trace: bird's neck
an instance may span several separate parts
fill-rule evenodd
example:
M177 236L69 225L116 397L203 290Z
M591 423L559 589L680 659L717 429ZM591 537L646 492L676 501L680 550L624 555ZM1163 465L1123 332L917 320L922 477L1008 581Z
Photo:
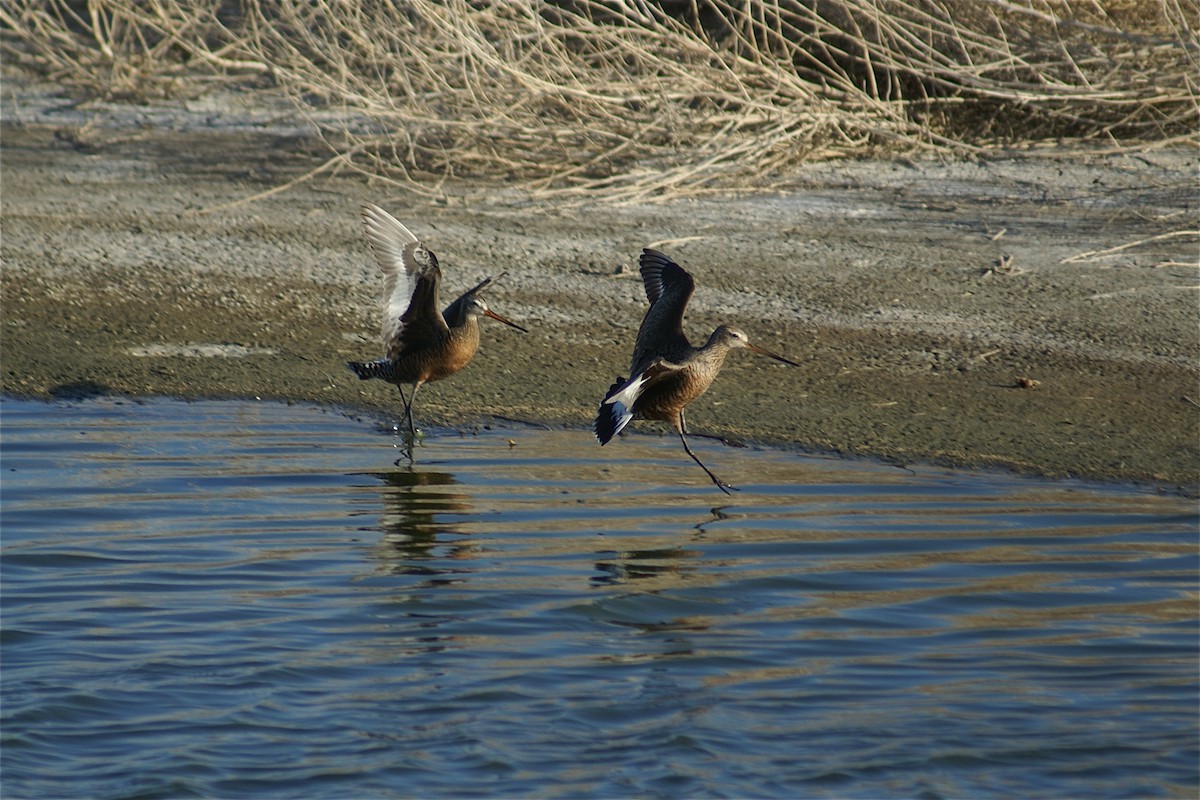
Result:
M461 336L473 336L478 338L480 329L480 325L478 315L470 314L464 314L455 319L447 319L447 323L451 330L452 335Z
M450 328L465 328L474 326L478 327L478 315L472 314L460 306L460 304L456 303L448 307L443 314L445 321Z
M727 341L718 338L718 334L715 330L704 345L696 350L694 359L717 366L722 365L725 358L731 348Z

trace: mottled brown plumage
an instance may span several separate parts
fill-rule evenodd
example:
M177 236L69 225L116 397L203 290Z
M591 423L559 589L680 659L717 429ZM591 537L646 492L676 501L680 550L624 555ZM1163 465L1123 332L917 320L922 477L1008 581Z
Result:
M702 463L688 446L684 408L707 390L719 372L730 349L744 348L792 366L798 364L750 343L746 334L739 329L723 325L714 330L705 344L698 348L691 346L682 328L683 315L694 290L693 278L668 256L647 248L640 257L640 270L650 306L638 331L628 379L619 378L610 388L599 409L594 428L598 440L603 446L635 417L669 422L678 434L686 452L708 475L717 487L728 494L733 487L721 480Z
M372 204L363 204L362 215L368 241L385 278L382 302L382 336L385 357L371 362L347 362L361 379L378 378L397 385L404 406L410 439L416 436L411 410L416 393L423 384L449 377L464 368L476 354L480 339L479 316L487 316L522 331L527 330L490 310L479 294L494 280L487 278L462 295L442 311L438 309L441 272L436 256L406 228L387 212ZM413 385L412 398L405 398L402 386L405 382Z

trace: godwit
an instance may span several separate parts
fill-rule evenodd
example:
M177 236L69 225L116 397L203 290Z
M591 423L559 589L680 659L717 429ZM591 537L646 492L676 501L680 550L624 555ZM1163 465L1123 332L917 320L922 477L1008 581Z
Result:
M716 328L702 347L692 347L682 329L683 315L695 288L692 276L663 253L646 248L639 259L640 271L650 305L638 331L628 380L618 377L601 403L594 427L596 437L603 446L635 417L669 422L678 434L686 452L707 474L718 488L728 494L733 487L721 480L699 460L688 445L684 412L686 406L704 393L720 371L727 353L732 349L743 348L792 366L798 364L750 343L746 334L739 329L725 325Z
M497 314L486 305L480 294L494 279L487 278L461 296L442 311L438 310L441 273L436 256L402 224L378 206L366 203L361 212L370 247L385 277L382 301L382 334L384 357L370 362L348 362L348 366L362 379L378 378L397 385L404 406L410 439L409 456L415 433L411 409L417 391L425 383L445 378L463 369L475 355L480 341L479 315L487 316L526 333L526 329ZM406 398L402 386L405 382L413 384L412 398Z

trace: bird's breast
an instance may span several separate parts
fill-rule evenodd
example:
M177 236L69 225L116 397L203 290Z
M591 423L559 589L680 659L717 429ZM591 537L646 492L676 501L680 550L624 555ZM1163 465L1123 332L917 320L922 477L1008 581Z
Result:
M704 393L711 384L712 378L706 374L687 367L665 377L644 391L635 405L635 413L647 419L673 421L681 410Z
M430 382L448 377L463 369L471 360L478 348L479 338L477 326L472 332L470 325L450 330L449 334L423 340L406 342L404 347L395 353L389 353L388 358L392 363L391 372L394 377L393 382L402 383Z
M438 380L454 374L466 367L477 352L480 340L478 326L469 324L458 328L451 329L451 334L443 342L436 356L430 360L430 375L426 380Z

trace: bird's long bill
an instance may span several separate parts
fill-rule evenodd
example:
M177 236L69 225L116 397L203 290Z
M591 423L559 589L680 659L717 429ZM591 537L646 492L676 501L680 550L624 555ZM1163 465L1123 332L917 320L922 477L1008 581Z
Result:
M489 309L487 309L482 313L486 316L512 327L524 333L528 333L527 329L511 321Z
M756 345L750 344L746 344L747 349L759 354L789 365L799 367L799 364Z
M499 283L506 275L506 273L500 273L499 275L485 278L474 287L463 294L474 294L494 283Z

